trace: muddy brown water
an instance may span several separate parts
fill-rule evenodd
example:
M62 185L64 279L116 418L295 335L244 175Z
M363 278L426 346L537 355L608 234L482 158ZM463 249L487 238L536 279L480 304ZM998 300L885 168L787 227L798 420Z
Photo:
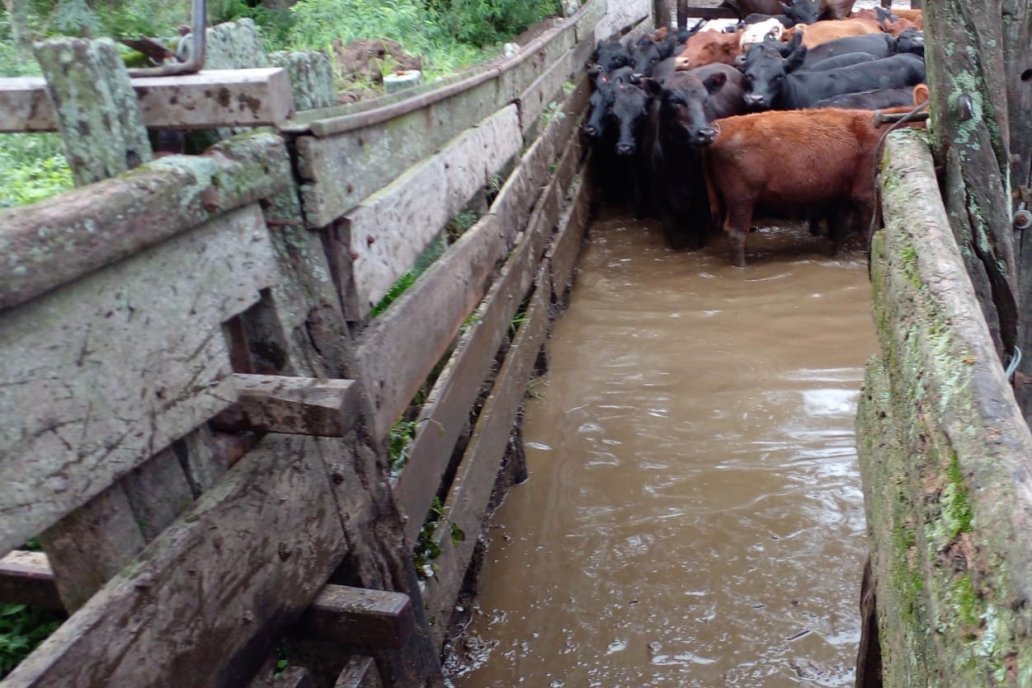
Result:
M866 265L861 254L830 257L828 244L797 229L766 228L749 236L749 267L731 268L725 243L716 236L702 252L668 252L657 228L623 216L609 216L592 225L569 308L552 335L549 375L533 386L523 426L531 479L513 489L493 519L476 610L450 666L456 688L708 686L851 686L859 628L859 582L865 550L863 503L855 452L853 423L864 363L875 350Z

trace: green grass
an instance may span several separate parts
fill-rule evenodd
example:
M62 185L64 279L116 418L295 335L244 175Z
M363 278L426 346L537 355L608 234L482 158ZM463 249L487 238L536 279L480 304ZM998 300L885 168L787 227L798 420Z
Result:
M62 623L63 615L56 612L32 608L20 604L0 603L0 680L9 673Z
M63 154L60 137L54 134L0 134L0 177L4 182L0 187L0 208L8 208L31 203L71 188L73 184L71 171Z

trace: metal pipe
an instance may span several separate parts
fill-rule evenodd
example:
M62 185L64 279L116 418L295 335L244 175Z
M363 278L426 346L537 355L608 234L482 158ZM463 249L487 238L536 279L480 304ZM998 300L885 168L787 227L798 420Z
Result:
M192 0L191 27L190 38L191 42L189 58L184 62L179 62L161 65L153 68L134 68L128 70L130 77L166 76L197 73L204 67L206 52L206 30L207 26L206 13L207 0Z

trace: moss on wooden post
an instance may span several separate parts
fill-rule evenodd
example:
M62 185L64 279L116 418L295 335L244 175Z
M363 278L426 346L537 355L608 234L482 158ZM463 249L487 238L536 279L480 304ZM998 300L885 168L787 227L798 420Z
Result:
M1002 360L1006 360L1017 340L1017 274L1009 199L1009 141L1002 25L1002 0L971 3L966 0L946 0L929 4L926 14L928 81L932 93L931 113L937 163L943 168L943 194L952 227Z
M885 686L1032 685L1032 541L1032 438L1013 399L950 230L928 146L917 132L905 131L889 136L881 182L887 228L875 235L872 260L875 319L882 353L869 365L858 416L858 446L874 572Z
M134 168L152 159L153 154L137 105L136 96L114 42L109 39L90 40L80 39L53 39L35 44L35 54L46 78L48 92L76 184L80 186L111 177Z
M269 59L273 65L286 69L290 79L295 105L298 111L329 107L336 104L336 94L333 79L332 67L329 59L324 53L317 51L281 51L270 54Z

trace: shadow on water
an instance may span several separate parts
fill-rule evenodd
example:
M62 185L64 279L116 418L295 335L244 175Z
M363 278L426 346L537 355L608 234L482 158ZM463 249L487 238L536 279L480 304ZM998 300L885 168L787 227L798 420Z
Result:
M851 686L859 629L857 606L865 545L862 495L854 448L853 422L864 362L875 349L866 264L861 254L829 258L829 244L799 228L767 228L749 235L749 268L730 267L724 242L716 236L702 252L667 251L656 226L613 214L594 223L569 309L558 324L551 345L551 371L527 405L524 429L531 478L512 492L493 520L475 617L456 644L453 683L457 688L530 686L630 688L649 686Z

